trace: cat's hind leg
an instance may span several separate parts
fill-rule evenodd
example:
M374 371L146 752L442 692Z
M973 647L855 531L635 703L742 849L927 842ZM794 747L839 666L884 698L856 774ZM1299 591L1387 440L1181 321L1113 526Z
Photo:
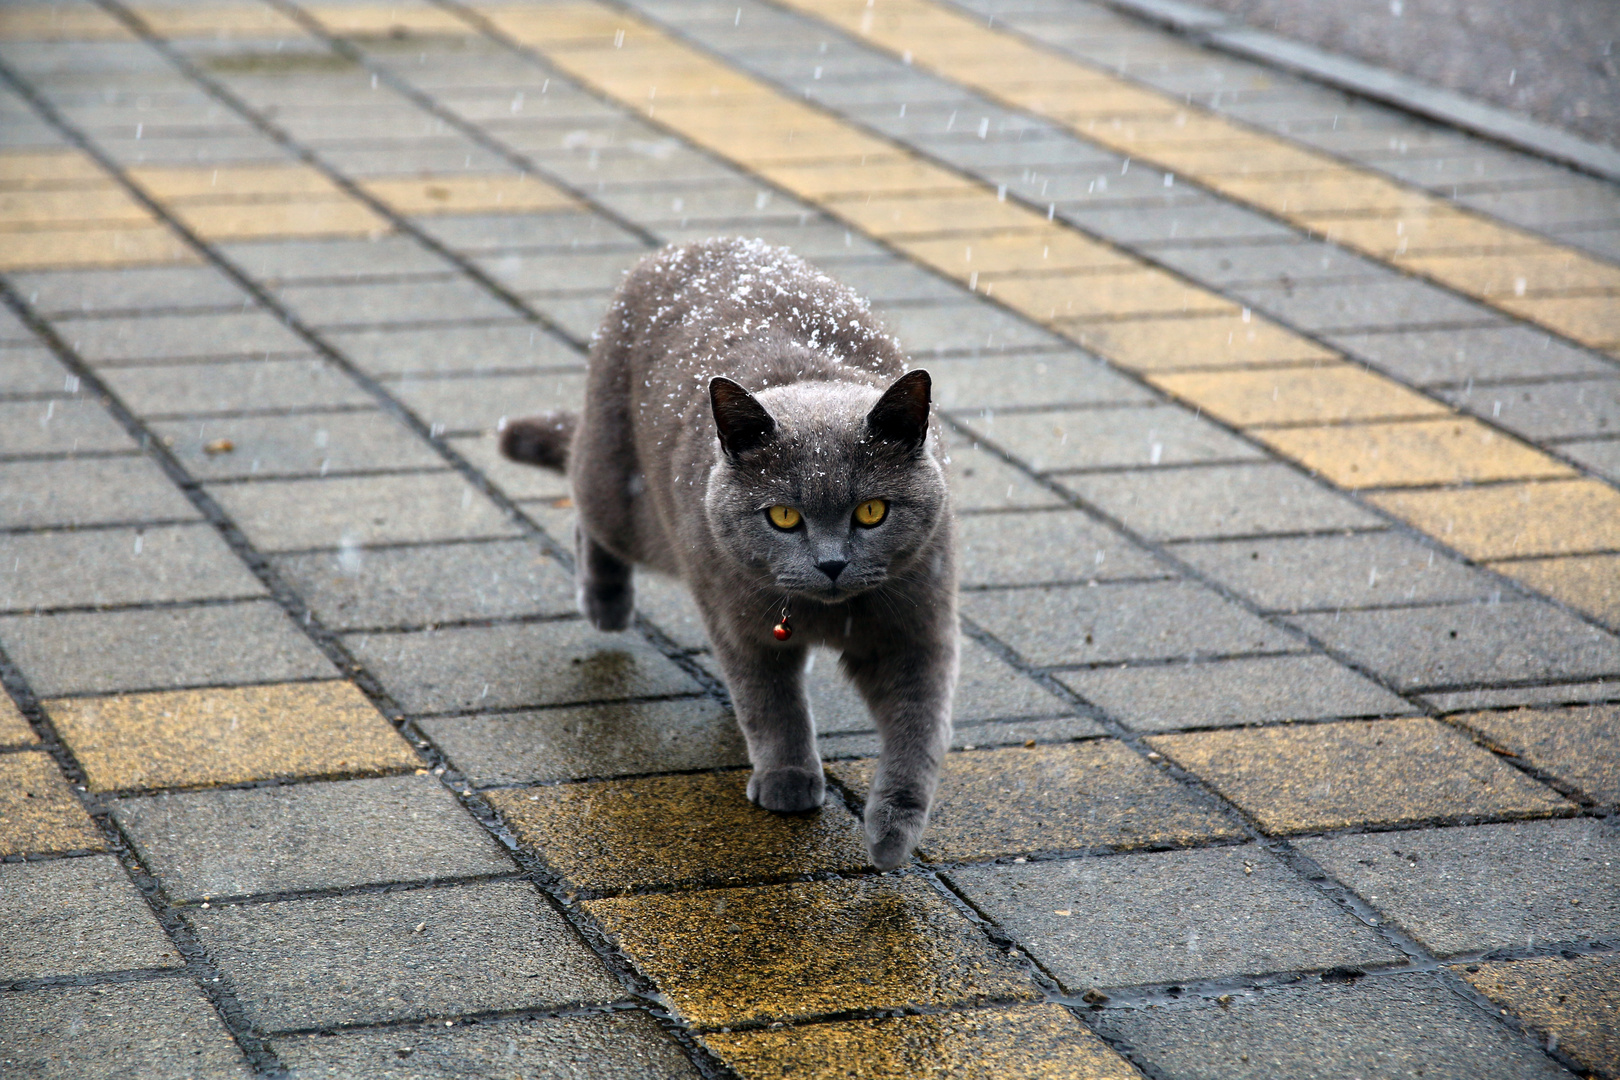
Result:
M576 582L579 610L600 631L621 631L627 628L634 611L633 566L613 554L590 537L581 524L575 523Z

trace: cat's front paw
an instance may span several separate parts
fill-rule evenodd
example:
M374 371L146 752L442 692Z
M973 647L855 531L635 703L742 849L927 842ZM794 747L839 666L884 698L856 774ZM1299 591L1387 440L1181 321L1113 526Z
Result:
M763 808L782 813L802 813L821 807L825 798L825 779L819 766L813 770L796 767L781 767L769 769L757 769L752 773L747 788L748 799Z
M928 823L929 816L927 808L874 799L868 802L864 816L865 833L871 863L879 870L893 869L906 861Z

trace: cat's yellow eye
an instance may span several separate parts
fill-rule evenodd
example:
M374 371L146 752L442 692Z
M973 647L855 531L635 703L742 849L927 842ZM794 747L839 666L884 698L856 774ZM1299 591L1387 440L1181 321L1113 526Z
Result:
M771 523L779 529L790 530L796 527L802 518L800 512L793 508L783 505L776 505L769 508L768 515Z
M886 515L887 505L885 501L878 499L872 499L859 504L854 513L854 518L857 524L868 527L874 526L882 522Z

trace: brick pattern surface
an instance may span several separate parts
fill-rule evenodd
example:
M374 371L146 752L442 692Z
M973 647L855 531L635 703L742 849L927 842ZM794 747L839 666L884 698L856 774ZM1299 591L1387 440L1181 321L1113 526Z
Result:
M1186 42L1099 4L1066 0L475 1L471 4L14 4L0 12L0 773L0 1069L43 1076L503 1075L773 1077L1616 1076L1620 667L1620 249L1615 186ZM933 379L962 537L962 667L954 734L931 823L909 868L879 876L868 866L859 815L881 740L830 653L806 677L831 790L819 813L779 818L746 802L746 759L695 604L676 583L639 579L637 627L601 636L575 614L567 482L499 459L493 435L507 417L579 403L589 342L620 274L657 246L725 233L783 243L859 289Z

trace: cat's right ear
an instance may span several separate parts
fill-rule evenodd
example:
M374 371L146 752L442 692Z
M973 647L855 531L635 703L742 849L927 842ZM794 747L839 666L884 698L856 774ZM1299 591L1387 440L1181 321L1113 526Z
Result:
M774 419L746 389L732 380L718 376L711 379L709 390L712 410L722 448L728 457L734 458L766 444L774 437L776 426Z

